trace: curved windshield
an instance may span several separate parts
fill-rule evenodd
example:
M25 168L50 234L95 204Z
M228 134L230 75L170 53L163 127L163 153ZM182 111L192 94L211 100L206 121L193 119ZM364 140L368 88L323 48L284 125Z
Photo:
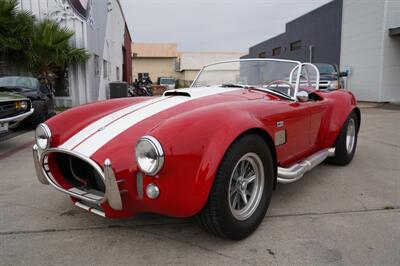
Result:
M299 62L286 60L262 59L243 59L245 60L230 61L218 63L204 67L191 87L219 86L226 87L230 86L245 87L253 87L273 91L282 95L293 98L295 94L295 90L298 85L298 69L301 69L301 65Z
M34 78L28 77L21 77L15 76L17 77L1 77L0 80L0 90L30 90L35 89L37 88L38 80Z

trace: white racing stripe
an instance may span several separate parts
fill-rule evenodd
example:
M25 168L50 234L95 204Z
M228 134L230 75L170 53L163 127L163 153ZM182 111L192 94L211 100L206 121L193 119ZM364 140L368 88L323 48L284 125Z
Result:
M107 143L126 130L136 124L156 114L186 102L203 97L214 95L231 91L238 90L238 88L204 87L206 88L198 88L179 90L180 91L188 92L192 97L181 96L165 97L157 98L153 100L140 103L131 107L126 108L103 118L95 122L84 129L62 145L63 148L73 149L83 155L89 157ZM97 130L101 127L105 127L101 130Z
M161 100L161 98L157 98L145 101L132 105L110 114L94 122L73 136L59 147L71 150L76 146L82 142L87 138L92 135L102 127L129 113L134 111L145 106L156 102Z

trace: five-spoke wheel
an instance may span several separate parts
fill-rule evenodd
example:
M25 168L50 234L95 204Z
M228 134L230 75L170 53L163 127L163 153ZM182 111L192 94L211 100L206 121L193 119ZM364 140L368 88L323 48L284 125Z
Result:
M249 235L256 229L263 219L268 208L272 192L273 183L275 178L275 173L273 157L270 149L265 139L259 135L253 134L247 134L238 138L230 147L223 158L214 181L208 200L205 206L198 216L198 220L201 227L210 232L219 236L232 239L241 239Z

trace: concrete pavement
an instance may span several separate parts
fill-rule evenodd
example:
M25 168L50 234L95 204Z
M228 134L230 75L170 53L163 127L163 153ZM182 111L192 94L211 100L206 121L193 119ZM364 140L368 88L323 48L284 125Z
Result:
M134 218L121 220L107 220L88 213L72 205L68 198L50 187L39 184L34 175L30 146L34 132L26 133L0 143L0 265L52 265L56 264L71 265L142 265L147 264L220 265L224 264L235 265L400 265L400 111L392 108L362 108L363 118L356 155L350 166L340 167L323 164L309 173L301 180L293 184L279 185L273 196L269 211L259 229L251 236L243 241L233 242L216 238L200 230L192 219L177 219L148 214L141 214Z

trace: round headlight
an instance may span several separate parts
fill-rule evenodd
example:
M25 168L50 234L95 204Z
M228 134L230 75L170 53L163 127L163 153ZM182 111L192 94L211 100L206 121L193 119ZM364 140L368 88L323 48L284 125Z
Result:
M37 126L35 133L36 142L39 148L43 150L44 150L50 147L51 136L51 132L48 126L47 125L42 123Z
M136 161L140 169L146 174L152 176L156 175L161 169L163 165L164 161L164 153L161 145L158 140L153 137L149 136L144 136L138 140L135 150L135 155Z
M27 101L22 101L21 104L21 108L22 110L26 110L28 107Z

